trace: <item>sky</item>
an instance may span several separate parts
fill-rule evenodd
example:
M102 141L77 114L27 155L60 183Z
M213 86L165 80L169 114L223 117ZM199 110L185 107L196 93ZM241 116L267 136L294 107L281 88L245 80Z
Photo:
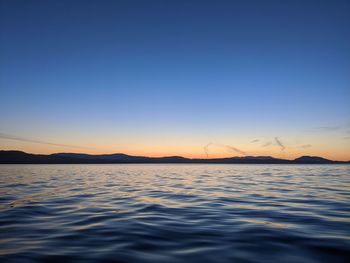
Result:
M173 0L163 1L103 1L80 1L0 0L0 150L20 150L33 153L75 152L96 153L123 153L135 155L160 156L176 155L205 158L250 155L268 155L290 159L305 155L316 155L338 160L350 160L350 1L329 0L261 1L190 1Z

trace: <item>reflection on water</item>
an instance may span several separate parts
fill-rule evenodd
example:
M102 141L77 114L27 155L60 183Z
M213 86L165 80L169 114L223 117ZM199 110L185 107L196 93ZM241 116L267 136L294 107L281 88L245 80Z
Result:
M202 262L346 262L350 257L350 166L344 165L0 165L0 262Z

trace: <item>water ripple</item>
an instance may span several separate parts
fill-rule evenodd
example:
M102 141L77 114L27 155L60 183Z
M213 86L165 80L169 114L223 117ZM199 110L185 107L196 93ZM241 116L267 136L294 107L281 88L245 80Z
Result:
M346 165L112 165L1 165L0 170L0 262L7 262L292 262L348 262L350 255L350 167Z

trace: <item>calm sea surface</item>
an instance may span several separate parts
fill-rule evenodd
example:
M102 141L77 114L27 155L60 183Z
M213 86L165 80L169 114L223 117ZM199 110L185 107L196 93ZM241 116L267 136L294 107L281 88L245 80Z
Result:
M0 165L0 262L7 262L204 262L349 262L350 256L350 166L343 165L151 165Z

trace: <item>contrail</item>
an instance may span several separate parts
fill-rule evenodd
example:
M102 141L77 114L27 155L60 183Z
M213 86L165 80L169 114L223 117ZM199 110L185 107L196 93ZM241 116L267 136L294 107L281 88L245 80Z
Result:
M24 142L28 142L41 144L57 146L62 147L76 148L85 149L90 149L92 148L78 146L74 145L59 144L55 143L38 140L28 138L20 137L8 134L2 133L0 133L0 138L4 139L20 141Z
M240 154L244 155L247 154L243 151L235 147L227 145L220 145L226 148L227 149Z
M285 150L285 146L284 145L277 136L276 138L275 136L275 141L277 145L281 148L281 151L284 151Z
M209 157L209 149L208 148L212 143L211 142L209 143L208 144L204 146L204 150L207 158Z
M207 144L203 147L203 148L207 158L209 157L209 146L214 145L212 146L216 146L223 147L229 151L238 153L242 155L244 155L247 153L235 147L229 145L213 143L211 142Z

